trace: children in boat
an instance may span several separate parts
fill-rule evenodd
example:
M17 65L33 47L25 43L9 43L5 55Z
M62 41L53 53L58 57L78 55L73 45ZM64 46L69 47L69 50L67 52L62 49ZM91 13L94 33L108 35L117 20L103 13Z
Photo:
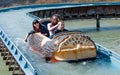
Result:
M58 27L56 31L55 30L55 34L60 32L67 31L69 30L65 29L65 27L64 20L63 22L62 20L58 22Z
M39 21L38 20L34 20L32 24L33 28L32 32L31 30L26 36L25 41L26 43L29 36L30 35L34 33L38 33L39 32L44 35L48 37L49 35L48 36L49 33L46 28L45 26L41 25Z
M54 14L56 15L53 15L51 19L51 23L47 23L49 24L47 26L49 31L50 37L51 39L55 33L55 31L56 31L58 27L58 23L60 19L60 16L58 14Z

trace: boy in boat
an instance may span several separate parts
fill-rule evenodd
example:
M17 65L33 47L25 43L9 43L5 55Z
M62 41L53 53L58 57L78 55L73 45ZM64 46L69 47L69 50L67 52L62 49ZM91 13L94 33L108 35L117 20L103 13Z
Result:
M42 34L48 37L49 35L48 36L49 33L46 28L45 26L41 25L39 21L38 20L34 20L32 24L33 28L32 32L31 30L26 36L25 41L26 43L28 38L31 34L40 32Z
M55 34L60 32L69 31L66 29L65 28L64 20L63 22L62 20L58 22L58 27L56 31L55 30Z

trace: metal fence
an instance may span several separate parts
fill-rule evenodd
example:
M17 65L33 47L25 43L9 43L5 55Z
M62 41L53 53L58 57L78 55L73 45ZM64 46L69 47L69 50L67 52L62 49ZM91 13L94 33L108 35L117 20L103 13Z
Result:
M36 70L34 69L34 67L31 65L31 63L28 61L28 59L23 55L23 53L21 53L21 52L9 38L2 29L0 29L0 38L2 43L3 42L3 44L0 45L5 45L6 48L7 48L7 50L9 50L10 54L12 54L14 60L17 61L17 64L20 66L21 69L21 68L25 75L38 75ZM2 49L3 50L3 49ZM4 51L3 52L4 52Z

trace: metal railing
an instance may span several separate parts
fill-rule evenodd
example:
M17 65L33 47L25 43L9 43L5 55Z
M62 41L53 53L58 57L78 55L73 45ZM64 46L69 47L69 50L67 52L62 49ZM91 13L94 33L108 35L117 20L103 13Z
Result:
M23 70L26 75L38 75L37 71L35 69L27 59L23 54L15 45L9 38L1 28L0 29L0 38L1 38L3 42L6 46L11 54L12 54L14 58L17 62L22 70Z

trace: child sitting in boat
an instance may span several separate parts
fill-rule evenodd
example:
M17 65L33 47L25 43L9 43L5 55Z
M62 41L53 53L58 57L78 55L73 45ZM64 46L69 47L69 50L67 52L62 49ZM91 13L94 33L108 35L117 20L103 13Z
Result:
M55 34L60 32L67 31L69 30L65 29L65 26L64 21L59 21L58 23L58 27L56 31L55 30Z
M30 35L34 33L38 33L39 32L44 35L48 37L49 35L48 36L49 33L46 28L45 26L41 25L39 21L38 20L34 20L32 24L33 28L32 32L31 30L26 36L25 41L26 43L29 36Z

